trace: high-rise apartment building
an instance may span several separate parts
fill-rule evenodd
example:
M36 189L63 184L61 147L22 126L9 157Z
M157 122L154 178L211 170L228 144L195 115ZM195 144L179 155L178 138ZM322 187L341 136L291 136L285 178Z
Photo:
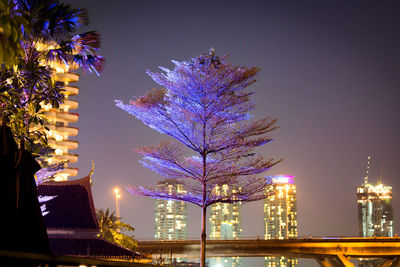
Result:
M68 163L75 163L79 160L77 154L70 153L70 150L74 150L78 148L78 142L69 138L78 135L78 128L71 126L71 123L78 122L79 114L70 111L78 108L78 102L70 97L79 94L79 88L70 84L79 81L79 75L71 72L72 71L71 66L54 62L48 64L54 70L53 78L60 86L63 90L64 98L63 103L58 108L54 108L50 103L46 105L42 105L42 107L45 112L45 116L48 121L47 127L51 130L48 133L49 145L55 149L55 155L47 160L50 163L59 163L64 162L66 163L66 167L55 175L55 181L63 181L68 180L68 177L77 175L79 169L68 167Z
M167 200L157 199L155 202L155 238L162 240L185 240L187 233L187 225L186 221L187 215L187 206L186 202L180 201ZM180 183L174 179L165 179L167 180L160 181L157 186L161 190L165 191L169 194L178 193L185 193L184 185Z
M264 231L265 239L286 239L297 238L297 208L296 187L294 183L294 176L281 175L277 176L267 177L266 186L266 193L267 197L264 201L264 218L265 226ZM265 257L265 267L290 267L297 266L298 259L282 257Z
M242 231L241 214L241 205L240 201L235 203L218 203L214 204L209 208L210 212L209 218L210 240L225 240L240 239ZM208 266L213 267L232 267L237 267L241 265L241 261L239 257L225 258L218 258L210 258ZM214 187L214 194L220 196L224 196L234 194L237 189L231 188L227 184L223 185Z
M209 223L210 221L210 239L215 240L237 239L241 237L242 230L241 217L241 202L236 202L234 203L218 203L214 204L209 208L210 212ZM222 196L230 194L234 194L236 189L229 188L229 185L224 185L220 186L215 186L214 191L215 195Z

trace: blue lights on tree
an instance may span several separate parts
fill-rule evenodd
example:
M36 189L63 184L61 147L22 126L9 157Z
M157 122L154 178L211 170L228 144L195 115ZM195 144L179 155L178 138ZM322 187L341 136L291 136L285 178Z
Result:
M116 99L116 105L134 116L150 127L177 140L175 141L165 141L154 147L141 147L136 150L143 155L142 164L166 178L179 179L185 186L186 192L167 192L155 187L127 186L130 192L137 195L190 202L202 208L201 266L205 266L206 218L206 207L218 202L226 203L255 201L265 198L265 177L259 176L281 160L266 159L255 151L256 148L268 143L273 139L268 134L277 128L276 120L269 117L256 120L249 114L256 106L251 97L254 93L246 89L256 81L255 77L261 68L246 66L235 66L228 61L227 56L218 57L212 48L209 53L182 62L172 61L175 66L172 70L160 66L162 73L146 72L164 89L155 89L141 97L131 100L128 105ZM217 194L215 188L225 184L238 190L232 190L231 194L222 196Z

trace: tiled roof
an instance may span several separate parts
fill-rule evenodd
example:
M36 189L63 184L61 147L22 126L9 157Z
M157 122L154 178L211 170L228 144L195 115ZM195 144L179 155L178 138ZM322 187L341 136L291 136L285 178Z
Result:
M111 258L132 259L133 252L129 250L108 242L102 239L94 237L79 237L57 236L50 236L49 239L52 251L52 254L58 255L79 257L102 258Z
M56 196L56 197L46 202L46 209L49 213L44 218L47 229L60 229L92 231L98 231L98 226L92 196L90 185L90 180L89 176L78 180L59 182L52 182L44 183L38 186L38 195L47 196Z
M58 255L80 257L87 257L94 258L131 260L133 253L132 251L111 243L95 236L99 229L95 213L95 209L91 192L90 176L77 180L58 182L50 182L44 183L38 186L38 195L47 196L57 196L46 202L46 209L49 213L43 217L49 234L49 240L52 254Z

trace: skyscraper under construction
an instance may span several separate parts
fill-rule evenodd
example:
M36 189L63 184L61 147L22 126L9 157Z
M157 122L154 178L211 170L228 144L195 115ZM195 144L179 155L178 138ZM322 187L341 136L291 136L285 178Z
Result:
M369 166L370 157L368 157L368 161L367 172L362 185L357 188L358 219L359 227L359 236L364 237L393 237L393 223L392 194L392 187L383 185L379 180L378 185L373 185L368 182Z
M368 161L366 175L364 178L364 182L361 186L357 188L358 223L359 227L359 237L393 237L393 223L392 194L392 187L383 185L380 180L376 185L370 184L368 180L370 163L370 157L368 157ZM375 266L379 266L380 262L379 260L362 260L359 265L364 267Z

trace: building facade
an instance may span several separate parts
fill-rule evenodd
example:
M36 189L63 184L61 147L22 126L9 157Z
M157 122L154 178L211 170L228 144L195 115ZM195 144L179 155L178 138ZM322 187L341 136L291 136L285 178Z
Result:
M235 203L218 203L211 205L209 209L210 213L209 218L209 224L210 234L209 236L211 240L226 240L239 239L242 233L241 210L241 202L237 202ZM210 258L208 266L213 267L236 267L241 266L241 261L239 257L223 258L218 257L216 258ZM216 186L213 193L218 196L224 196L234 194L237 189L231 188L227 185L223 185L221 186Z
M372 185L368 180L371 157L369 155L368 160L366 173L364 179L364 183L359 187L357 187L357 199L358 221L358 226L359 236L364 237L393 237L393 219L392 196L392 187L383 185L380 181L376 185ZM380 266L384 261L377 259L367 259L359 261L359 267L375 267Z
M358 213L359 235L361 237L393 237L393 211L391 202L392 198L392 187L383 185L379 180L378 185L373 185L368 182L371 157L368 155L366 174L364 178L364 182L361 186L357 188L357 199Z
M294 183L294 176L281 175L277 176L267 177L266 184L266 192L267 197L264 201L264 235L265 239L288 239L297 238L297 206L296 187ZM293 258L279 257L265 257L265 267L290 267L297 266L297 259Z
M78 128L71 126L72 123L77 123L80 114L71 112L72 111L78 108L78 102L71 97L76 96L79 92L79 88L71 85L79 80L79 75L71 72L75 68L62 64L54 62L47 64L54 70L53 78L63 90L64 99L62 104L57 108L53 107L50 103L41 106L44 112L44 115L48 122L46 126L49 128L48 137L49 145L55 149L55 155L47 160L49 164L60 163L65 163L65 168L57 173L54 180L57 181L66 181L71 176L76 176L78 173L78 169L69 167L68 164L78 162L78 155L70 152L70 150L74 150L78 148L78 141L69 138L79 135L78 134Z
M357 190L358 217L359 229L359 236L364 237L393 237L393 223L392 194L392 188L379 183L376 185L372 185L368 183L363 183Z
M380 181L377 185L373 185L368 182L370 159L368 156L368 161L366 175L364 178L364 182L361 186L357 188L357 199L358 215L359 237L393 237L393 226L394 222L393 220L392 197L392 187L383 185ZM359 266L364 267L373 267L382 265L382 260L376 259L374 260L359 260Z
M161 240L185 240L187 235L187 203L182 201L165 200L161 199L157 199L155 202L155 238ZM179 193L185 193L184 185L180 183L174 179L165 179L167 180L160 181L157 186L161 190L168 192L168 194Z

